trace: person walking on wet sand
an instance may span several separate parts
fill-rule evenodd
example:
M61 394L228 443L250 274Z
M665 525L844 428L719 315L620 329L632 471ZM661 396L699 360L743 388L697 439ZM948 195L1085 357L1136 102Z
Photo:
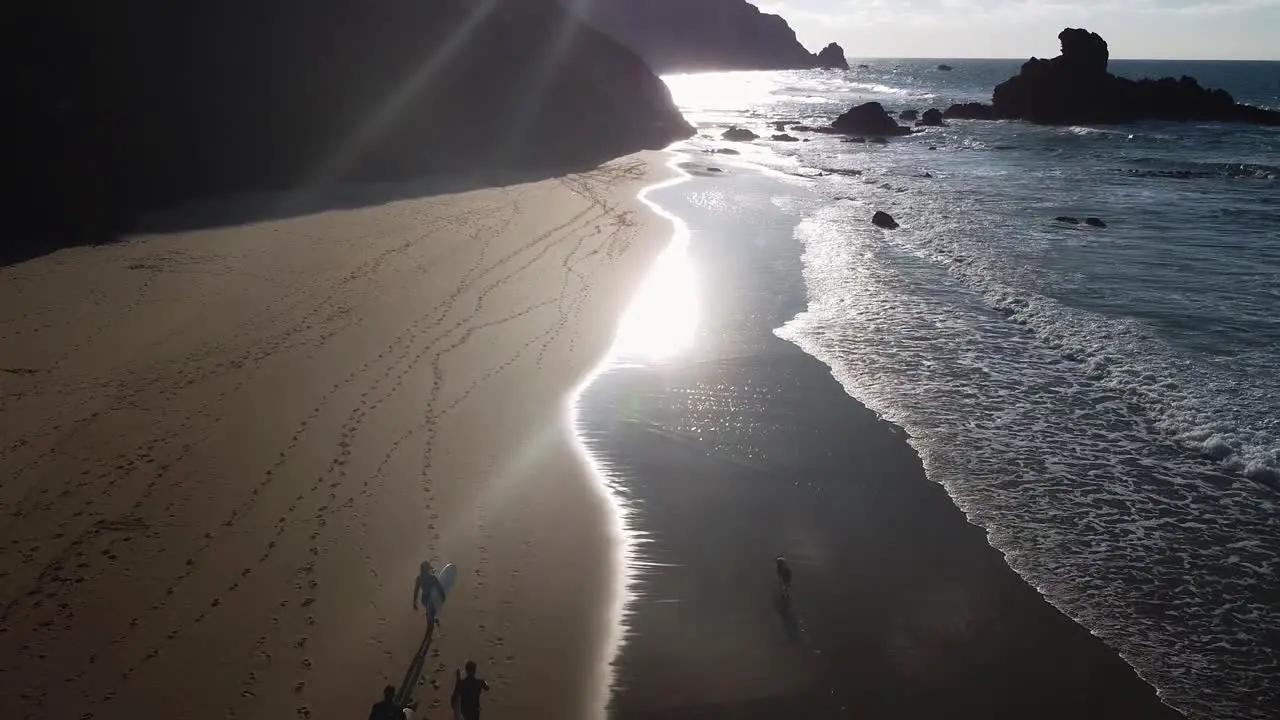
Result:
M413 608L417 610L419 593L426 608L429 629L433 629L439 623L435 616L435 609L429 595L433 589L439 592L442 605L446 598L445 589L435 574L429 561L423 561L420 567L420 573L415 582L413 593Z
M469 661L465 664L466 676L462 676L461 671L455 671L455 684L451 698L451 704L460 714L463 720L480 720L480 699L482 692L488 692L490 688L486 681L476 677L477 664L473 661Z
M776 572L785 598L789 598L791 593L792 574L788 563L784 556L780 555L775 558Z

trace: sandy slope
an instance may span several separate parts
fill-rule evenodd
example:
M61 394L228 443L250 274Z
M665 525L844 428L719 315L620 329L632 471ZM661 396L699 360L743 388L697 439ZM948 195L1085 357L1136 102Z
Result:
M399 684L412 667L426 624L408 597L421 559L451 560L462 570L434 642L421 662L426 679L417 693L426 707L447 697L453 669L471 657L496 687L485 705L492 716L561 718L590 714L603 700L596 696L614 559L607 507L586 476L563 423L563 397L610 343L615 317L670 230L633 198L663 170L662 155L648 153L558 180L394 202L202 231L153 235L110 247L70 250L0 270L0 696L8 718L362 718L386 682Z

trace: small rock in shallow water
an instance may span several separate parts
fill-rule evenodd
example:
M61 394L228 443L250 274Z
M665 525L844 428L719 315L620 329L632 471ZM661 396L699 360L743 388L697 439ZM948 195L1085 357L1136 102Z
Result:
M1107 225L1104 221L1099 218L1095 217L1087 217L1085 221L1086 224L1094 227L1103 228L1107 227Z
M896 229L900 226L891 215L882 211L876 211L872 218L872 223L878 227L886 229Z
M781 142L798 142L799 139L791 135L783 133L785 134L776 134L771 137L771 140Z
M1068 216L1056 216L1055 221L1063 223L1078 225L1080 221L1077 218Z
M722 136L723 140L736 141L749 141L757 139L759 136L753 132L747 129L734 127L724 132Z

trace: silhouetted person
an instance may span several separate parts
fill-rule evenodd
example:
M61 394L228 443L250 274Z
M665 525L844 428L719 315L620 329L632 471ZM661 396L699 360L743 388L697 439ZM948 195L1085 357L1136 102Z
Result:
M442 605L446 597L445 589L435 574L429 561L424 561L420 567L420 573L415 582L413 593L413 606L416 610L419 594L421 594L423 603L426 607L429 628L433 628L437 623L434 607L430 599L430 593L434 589L439 592Z
M460 671L455 671L455 685L451 698L451 704L457 706L464 720L480 720L480 697L482 693L490 690L486 681L475 676L477 668L475 661L468 661L465 665L466 674L464 678Z
M388 685L383 689L383 699L373 705L369 716L369 720L404 720L403 710L397 705L394 698L396 691L396 687Z
M791 590L792 574L789 565L784 557L780 555L775 559L776 568L776 572L782 588L784 596L789 597Z

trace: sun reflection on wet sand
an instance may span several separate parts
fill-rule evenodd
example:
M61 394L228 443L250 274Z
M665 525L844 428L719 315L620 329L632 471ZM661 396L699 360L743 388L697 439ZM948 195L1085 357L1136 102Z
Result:
M672 241L658 256L640 290L620 319L619 328L614 345L606 361L643 360L659 361L671 358L692 345L697 324L699 311L692 270L687 254L687 233L677 219L677 232Z
M672 225L672 239L659 254L628 307L620 317L618 330L611 348L568 398L568 427L572 435L572 442L588 472L596 479L596 488L604 495L613 511L609 516L611 524L606 533L615 553L615 568L607 626L603 635L599 684L600 695L596 704L603 716L614 687L614 664L627 636L627 618L642 564L639 560L638 549L647 540L631 524L633 510L615 485L607 467L592 454L582 434L579 416L582 396L593 383L612 369L627 364L644 364L671 360L694 344L699 317L693 270L688 255L689 232L684 222L649 199L651 193L683 182L690 178L677 165L689 158L678 154L667 165L679 174L673 179L645 188L638 197L648 208Z

